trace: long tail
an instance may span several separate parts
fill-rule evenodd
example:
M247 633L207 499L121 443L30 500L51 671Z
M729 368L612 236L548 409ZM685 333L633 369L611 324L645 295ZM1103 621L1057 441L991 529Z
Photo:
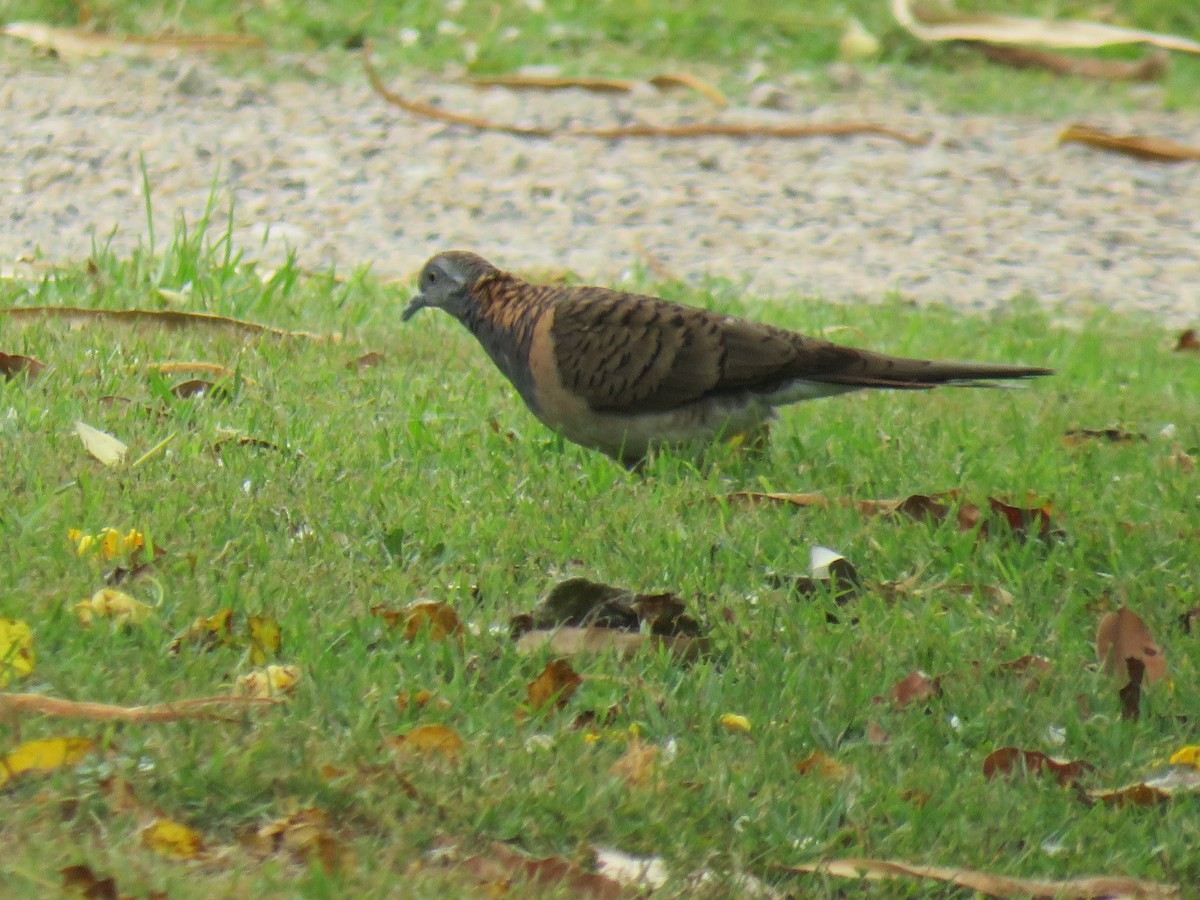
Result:
M1048 368L1001 364L924 360L890 356L872 353L863 353L863 364L852 371L835 372L824 375L808 376L814 381L867 388L902 389L928 389L939 385L960 386L992 386L989 382L1036 377L1054 374L1055 370Z

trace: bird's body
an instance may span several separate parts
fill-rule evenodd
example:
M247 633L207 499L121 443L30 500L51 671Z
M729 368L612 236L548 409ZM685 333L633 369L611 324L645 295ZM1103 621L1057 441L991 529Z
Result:
M776 327L652 297L593 287L533 285L501 270L471 252L450 251L431 258L420 273L420 293L405 307L404 320L426 305L442 308L461 321L475 336L533 413L545 424L571 441L603 452L627 464L637 463L654 446L693 443L755 431L782 405L867 388L921 389L943 384L1049 375L1049 369L1007 365L943 362L895 357L835 344Z

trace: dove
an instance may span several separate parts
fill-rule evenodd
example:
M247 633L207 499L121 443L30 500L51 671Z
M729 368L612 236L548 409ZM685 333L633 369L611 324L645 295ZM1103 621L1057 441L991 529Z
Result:
M657 446L700 444L737 435L759 435L780 406L866 389L926 389L941 385L965 385L1054 374L1052 369L1017 365L943 361L898 357L833 343L771 325L652 297L594 286L539 285L522 280L469 251L444 251L430 258L419 273L418 290L402 311L402 322L424 308L439 308L461 322L475 337L536 418L569 441L604 453L627 466L636 466Z

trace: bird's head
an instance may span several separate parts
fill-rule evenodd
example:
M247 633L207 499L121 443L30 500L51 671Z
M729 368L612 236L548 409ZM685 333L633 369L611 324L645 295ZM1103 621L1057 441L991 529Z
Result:
M401 314L402 321L406 321L421 309L429 307L442 309L460 320L473 303L471 291L482 279L499 271L494 266L476 254L466 251L446 251L433 256L423 266L418 279L418 293L411 298Z

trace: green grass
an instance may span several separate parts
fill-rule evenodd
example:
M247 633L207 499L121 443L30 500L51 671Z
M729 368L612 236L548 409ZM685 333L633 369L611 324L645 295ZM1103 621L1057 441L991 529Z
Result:
M880 62L887 65L880 90L898 87L926 94L948 108L1054 116L1089 113L1109 107L1144 108L1150 101L1143 89L1010 69L988 63L971 50L920 44L893 20L886 0L858 0L748 4L717 0L635 0L596 3L589 0L546 0L543 12L522 3L498 4L485 0L467 0L455 7L429 0L367 4L352 8L341 2L274 2L233 4L211 0L172 3L150 0L89 3L92 29L134 33L242 31L261 36L276 51L325 52L326 72L359 79L356 50L366 38L374 41L383 61L390 66L494 74L529 65L555 65L572 74L651 76L667 68L686 67L711 77L737 98L747 90L742 75L750 65L763 65L769 75L808 70L819 74L812 88L818 95L838 90L821 76L824 67L838 58L838 43L849 16L857 17L881 42ZM1119 0L1106 6L1114 23L1200 38L1200 7L1186 0ZM1152 102L1168 108L1195 109L1200 91L1200 61L1176 53L1170 71ZM1005 4L974 0L958 4L963 9L1084 18L1096 15L1096 4L1029 0ZM70 26L79 22L78 4L61 0L9 0L7 20L35 20ZM233 62L281 75L293 70L252 54ZM1105 53L1121 58L1137 57L1138 48L1116 48ZM411 42L401 42L401 32L411 32Z
M664 856L673 873L751 871L774 881L770 866L840 856L892 857L1035 877L1119 873L1194 885L1200 878L1195 797L1149 809L1090 807L1047 781L987 782L980 771L986 753L1008 743L1092 762L1098 787L1137 779L1194 736L1199 646L1175 621L1195 600L1199 476L1167 465L1174 443L1197 453L1200 367L1150 321L1103 316L1066 328L1027 303L988 318L886 302L849 309L802 297L743 300L731 285L625 284L808 331L850 322L868 346L890 352L1050 364L1061 372L1024 390L856 395L785 411L766 458L723 457L705 467L664 455L641 478L549 434L524 410L467 333L431 312L401 327L404 293L357 274L341 280L283 268L265 280L226 246L205 247L193 232L160 237L160 254L118 259L104 252L38 283L0 282L0 304L159 308L189 283L183 308L345 336L343 342L243 341L204 331L0 323L0 350L37 355L49 368L35 381L0 382L0 535L0 615L27 621L35 632L36 672L8 689L129 705L224 693L250 665L240 649L166 654L170 636L222 607L279 619L283 659L304 673L295 698L242 724L102 725L27 717L0 733L0 751L41 736L86 735L104 746L86 765L6 785L0 878L10 896L45 895L61 866L82 862L116 876L122 893L168 890L170 896L385 896L401 884L423 896L460 895L463 876L415 864L439 837L472 848L511 839L531 854L577 856L588 843ZM577 659L577 670L614 679L588 681L563 712L520 722L517 712L547 657L520 658L505 634L508 619L569 573L644 590L678 590L712 635L712 654L686 667L663 656ZM886 497L959 487L973 500L1051 498L1066 539L1049 544L960 533L946 525L864 518L854 511L748 507L721 500L731 489L820 490L831 496ZM138 528L168 550L150 577L126 588L157 608L144 626L78 625L70 607L100 587L102 566L73 552L67 529ZM1168 656L1174 688L1152 687L1142 720L1123 723L1114 686L1090 668L1099 614L1124 602L1139 610ZM236 845L236 834L311 804L325 810L355 859L334 874L277 857L262 863ZM798 599L772 586L772 576L804 574L812 542L842 550L870 583L914 578L919 592L895 601L867 591L831 626L826 599ZM201 831L220 862L169 861L140 846L138 815L114 811L103 797L102 778L128 778L142 803ZM449 601L472 628L460 646L386 633L368 609L421 597ZM240 373L229 400L175 400L148 365L168 360L217 361ZM405 793L382 742L421 723L449 724L467 741L458 764L411 760L394 764L419 795ZM660 791L629 787L608 773L635 726L645 742L677 744ZM133 459L169 437L166 450L136 468L105 468L86 455L72 428L78 418L123 438ZM914 668L947 676L943 698L899 711L872 701ZM1149 434L1146 444L1062 446L1064 429L1116 424ZM1021 679L986 675L989 666L1031 652L1050 657L1053 668L1030 693ZM818 749L855 770L845 784L798 775L793 764ZM595 743L569 726L579 712L619 703L619 716ZM1002 586L1014 596L1012 607L938 588L958 581ZM432 690L449 708L397 709L397 691ZM210 449L228 429L280 447ZM933 896L927 886L852 889L869 896ZM384 352L382 364L358 373L345 366L367 349ZM718 721L727 712L749 717L751 734L729 733ZM846 884L810 880L804 896L836 896ZM892 737L882 746L866 739L873 721ZM320 773L325 764L350 773L329 782Z

